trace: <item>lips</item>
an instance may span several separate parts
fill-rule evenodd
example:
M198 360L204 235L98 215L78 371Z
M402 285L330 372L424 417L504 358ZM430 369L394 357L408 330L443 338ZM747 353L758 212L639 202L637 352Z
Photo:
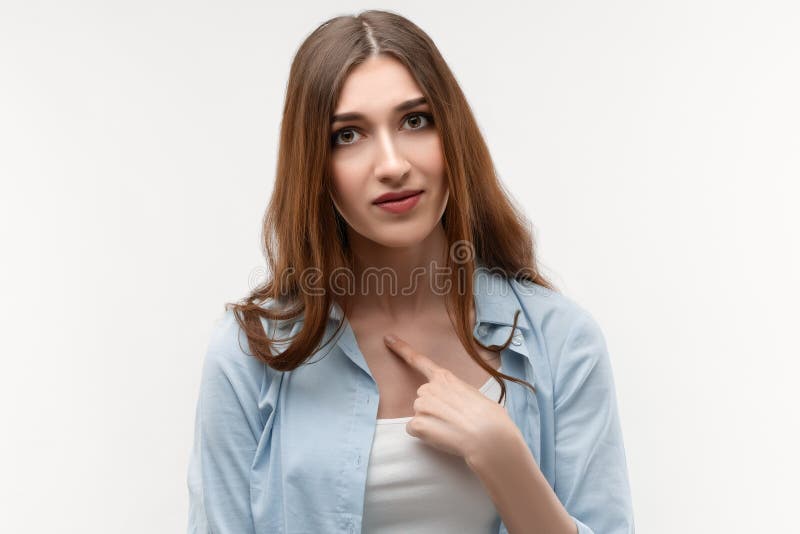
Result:
M382 195L373 201L373 204L379 204L388 202L397 201L417 195L423 192L423 190L406 190L404 191L388 193Z

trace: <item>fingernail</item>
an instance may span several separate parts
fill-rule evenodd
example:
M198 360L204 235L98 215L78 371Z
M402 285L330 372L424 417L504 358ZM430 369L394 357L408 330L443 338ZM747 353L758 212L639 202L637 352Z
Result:
M396 338L392 335L387 335L383 337L385 341L386 342L390 344L394 344L396 342Z

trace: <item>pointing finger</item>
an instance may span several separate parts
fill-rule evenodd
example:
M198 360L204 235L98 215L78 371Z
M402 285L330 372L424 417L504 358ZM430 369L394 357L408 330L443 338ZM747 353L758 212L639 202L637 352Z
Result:
M443 368L439 366L430 359L421 353L417 351L410 345L404 341L391 335L386 335L384 338L385 343L392 351L400 356L405 361L414 368L420 372L430 381L434 376L434 373Z

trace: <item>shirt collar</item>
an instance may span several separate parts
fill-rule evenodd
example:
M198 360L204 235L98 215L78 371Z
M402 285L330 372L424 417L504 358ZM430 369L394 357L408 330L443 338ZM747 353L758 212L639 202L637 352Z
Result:
M486 323L502 326L513 327L515 311L521 311L517 320L517 328L529 330L531 328L514 289L506 277L496 270L489 269L480 265L476 269L473 278L476 312L476 320L477 326Z
M473 291L476 310L476 324L472 335L484 345L503 345L511 337L507 350L530 361L528 346L531 328L523 308L511 283L498 269L487 269L479 262L473 274ZM368 367L357 347L357 342L348 322L345 322L336 341L336 343L354 363L370 375ZM337 324L344 313L338 303L333 303L329 315L329 324L334 320ZM514 316L518 309L520 311L517 321L517 327L512 336L512 329L514 322ZM295 325L295 332L299 325ZM330 349L324 351L326 355Z
M479 263L473 278L473 290L475 298L476 316L476 324L472 335L484 345L503 345L511 336L511 341L506 349L530 361L531 357L528 349L531 327L523 307L511 282L497 269L489 269ZM514 316L519 309L519 314L517 318L516 329L512 330L514 323Z

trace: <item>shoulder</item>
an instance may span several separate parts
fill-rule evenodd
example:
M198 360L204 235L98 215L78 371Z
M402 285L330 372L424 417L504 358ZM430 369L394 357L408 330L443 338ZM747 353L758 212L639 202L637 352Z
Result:
M209 334L204 364L204 375L211 378L215 377L223 377L227 380L234 379L238 382L249 382L260 387L265 382L270 382L274 375L279 373L257 358L252 351L246 333L239 323L233 310L225 310L213 323ZM261 322L265 333L271 337L284 337L292 323L286 324L261 318Z
M254 378L264 373L264 364L256 359L250 350L247 336L237 321L233 310L226 310L213 322L208 340L204 364L204 375L220 375L229 376L233 375L244 377L249 375Z
M593 328L598 327L598 323L592 314L575 300L561 293L531 282L514 280L510 280L510 284L525 312L528 320L535 329L540 330L556 338L565 336L575 328Z
M281 374L254 356L250 348L246 334L237 321L233 310L225 310L213 323L209 336L202 367L198 405L208 432L217 432L216 437L223 440L223 433L232 431L236 424L246 425L256 436L264 428L274 407Z
M599 323L589 311L573 299L563 294L534 283L515 280L511 280L510 284L520 303L533 332L540 340L555 379L563 378L566 372L576 367L591 368L602 358L607 357L605 338Z

